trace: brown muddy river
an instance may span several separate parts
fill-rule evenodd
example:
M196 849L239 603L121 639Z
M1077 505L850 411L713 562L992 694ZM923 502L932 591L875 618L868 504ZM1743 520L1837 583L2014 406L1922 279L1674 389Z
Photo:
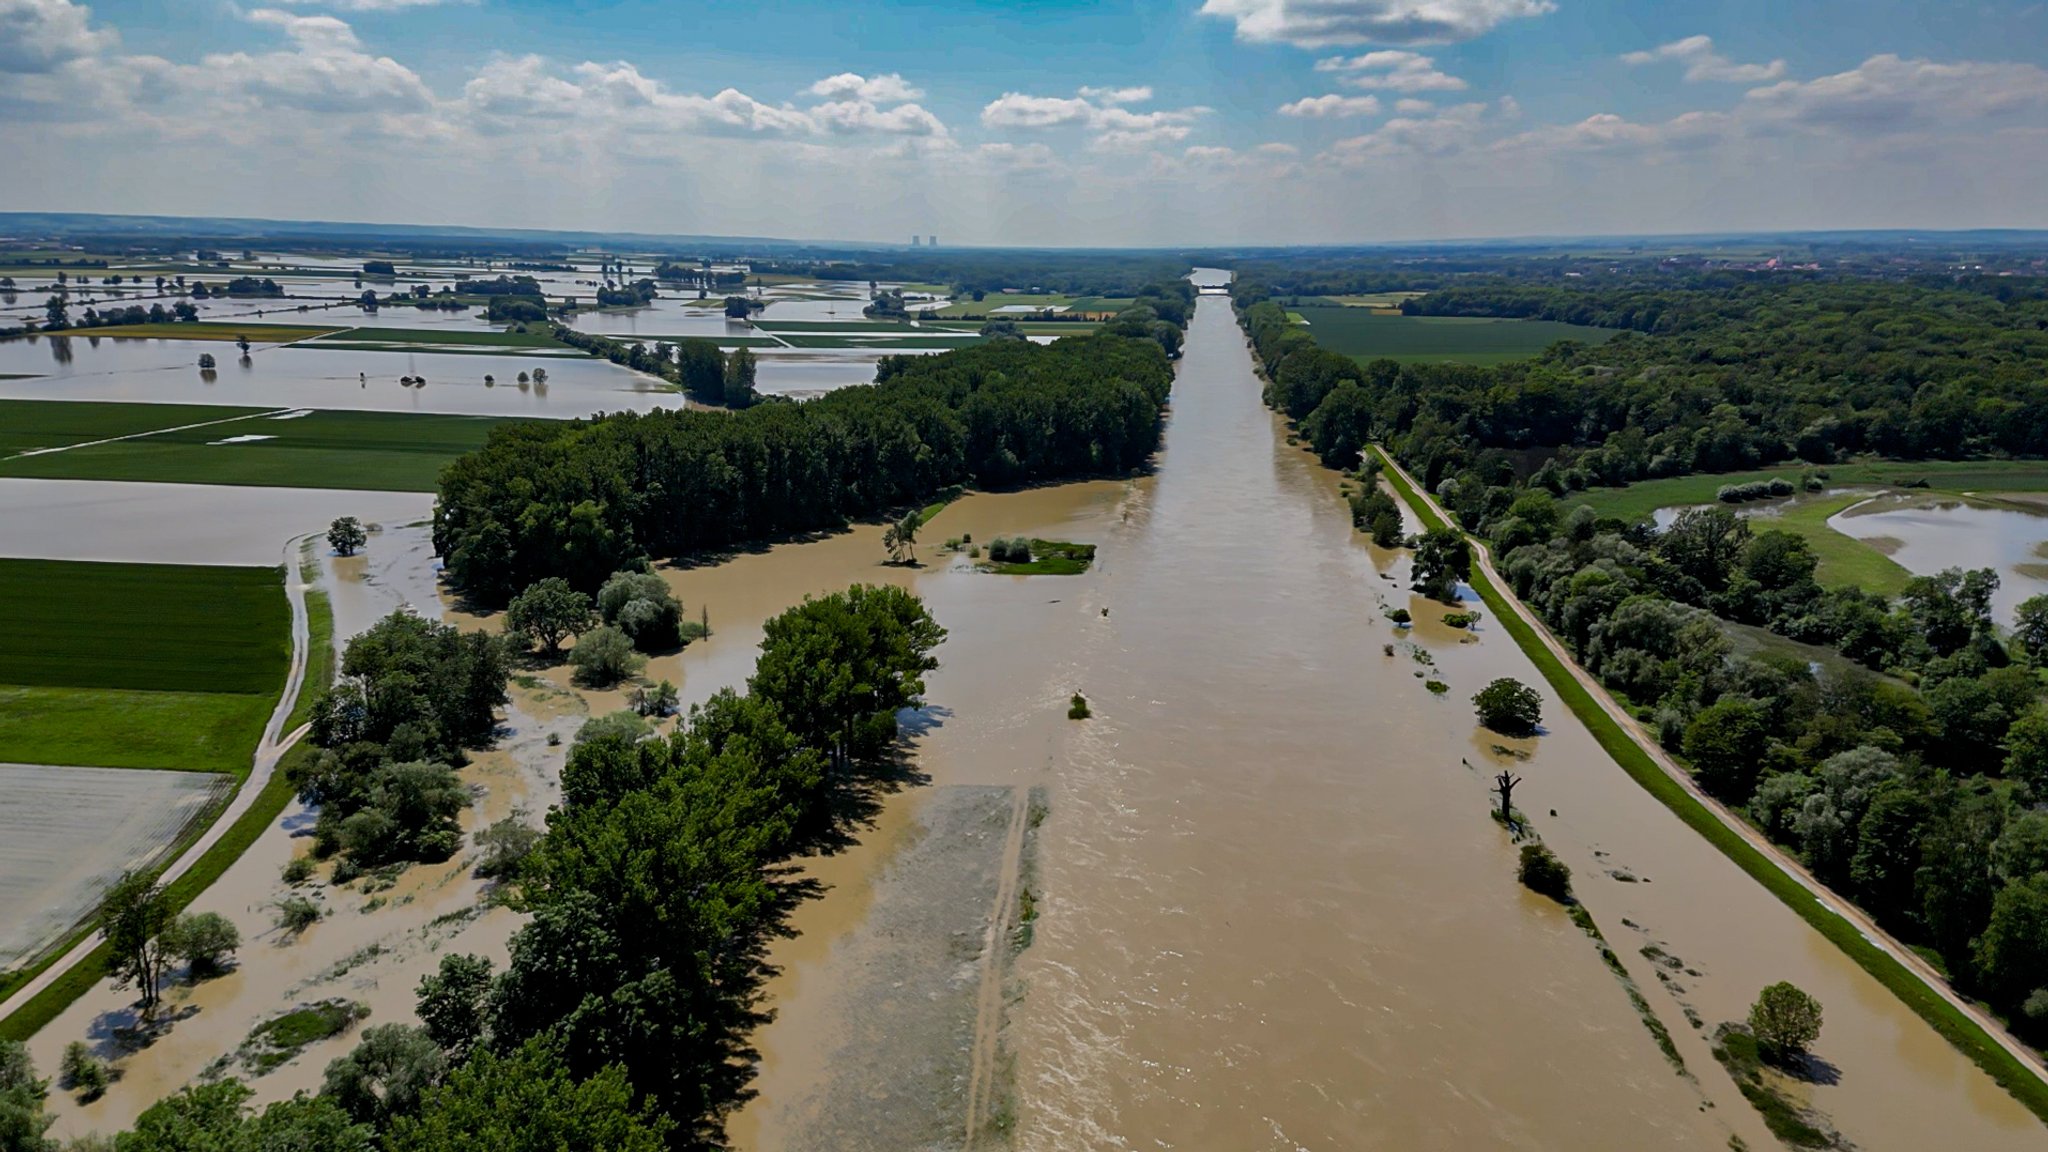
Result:
M1028 1149L1703 1148L1776 1146L1692 1026L1740 1019L1761 985L1789 978L1827 1007L1818 1053L1838 1074L1833 1085L1790 1085L1863 1149L2042 1148L2042 1126L1888 994L1628 779L1551 699L1546 734L1526 744L1518 802L1575 872L1581 896L1678 1045L1687 1076L1667 1063L1595 949L1557 908L1514 883L1514 848L1486 815L1495 740L1474 728L1468 698L1494 675L1543 682L1507 636L1482 624L1473 644L1399 589L1407 564L1353 533L1336 484L1266 411L1226 301L1204 298L1191 330L1158 473L1106 499L1058 507L1057 492L969 499L934 520L928 535L956 535L1008 499L1033 499L1042 534L1101 543L1097 569L1082 577L1015 580L931 572L915 582L952 634L930 688L937 722L916 739L927 786L896 793L858 848L813 864L831 893L801 910L770 993L780 1016L761 1033L760 1094L729 1126L745 1149L1011 1146ZM985 786L1043 789L1045 814L1022 879L1038 917L1001 987L1000 1042L989 1055L965 969L985 956L955 923L956 953L923 957L906 942L921 906L983 899L942 844ZM681 590L786 599L832 578L777 551L678 579ZM1382 618L1382 603L1410 606L1423 623L1411 639ZM1067 694L1087 694L1094 719L1066 720ZM1640 949L1653 945L1681 961L1665 978ZM1424 689L1423 671L1451 684L1441 699ZM925 1111L922 1125L871 1119ZM903 1004L954 1005L917 1018ZM920 1060L904 1037L945 1054Z

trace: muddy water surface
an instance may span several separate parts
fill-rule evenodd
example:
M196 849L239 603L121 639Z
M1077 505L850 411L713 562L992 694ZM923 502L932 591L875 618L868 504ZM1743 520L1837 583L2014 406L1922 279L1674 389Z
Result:
M1993 598L1994 617L2009 624L2020 601L2048 591L2048 560L2041 551L2048 546L2048 516L2038 504L2017 502L1999 506L1922 494L1882 495L1850 507L1829 520L1829 527L1873 544L1915 575L1930 575L1951 567L1994 569L2001 583Z
M954 874L919 876L936 794L951 786L1043 787L1047 812L1024 883L1038 917L1006 983L994 1057L931 1019L922 1043L953 1046L952 1074L972 1084L992 1059L998 1101L951 1112L955 1135L917 1145L1045 1148L1724 1148L1733 1134L1759 1149L1775 1143L1710 1056L1703 1033L1742 1014L1763 983L1791 978L1824 1001L1829 1084L1791 1085L1863 1148L2040 1148L2042 1127L1852 964L1633 784L1551 699L1545 735L1510 747L1473 727L1467 697L1495 675L1542 681L1504 633L1456 631L1405 591L1406 558L1374 550L1352 531L1333 476L1292 446L1259 401L1250 363L1224 302L1204 300L1191 333L1158 474L1047 531L1102 543L1099 567L1084 577L972 583L926 574L917 585L953 633L931 687L937 723L917 735L917 767L931 782L891 797L859 846L811 866L832 891L800 912L770 993L779 1018L760 1033L760 1095L730 1125L740 1147L891 1147L862 1124L819 1125L850 1098L896 1109L956 1110L960 1100L871 1023L894 999L863 979L889 951L906 895L940 896ZM1517 799L1577 874L1579 890L1653 1010L1674 1033L1685 1074L1668 1064L1591 943L1553 906L1513 883L1514 848L1486 816L1489 776L1505 764L1527 779ZM685 576L736 581L726 596L792 591L803 574L770 575L780 552ZM911 963L897 971L907 989L946 999ZM1087 693L1096 717L1066 721L1066 693ZM866 1068L896 1061L904 1074L878 1091ZM1394 629L1382 607L1409 606L1419 626ZM950 509L930 531L958 532Z

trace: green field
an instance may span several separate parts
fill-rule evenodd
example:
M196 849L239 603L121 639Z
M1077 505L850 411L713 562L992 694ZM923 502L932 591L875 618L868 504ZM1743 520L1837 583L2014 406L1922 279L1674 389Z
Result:
M133 338L150 338L209 341L234 341L245 336L254 344L278 344L310 339L339 331L336 326L266 324L262 323L202 322L148 323L72 329L64 333L71 336Z
M1389 358L1403 362L1450 362L1489 364L1531 357L1558 340L1577 340L1598 345L1615 335L1613 330L1543 321L1458 317L1419 317L1378 315L1366 308L1304 305L1298 310L1321 347L1363 360Z
M571 347L555 339L551 327L538 330L485 329L439 325L425 328L364 327L324 330L330 333L316 343L385 344L420 344L486 346L496 348L532 348L565 349Z
M1868 544L1832 529L1826 520L1871 494L1868 490L1924 484L1931 489L1959 492L2048 491L2048 461L1892 461L1872 459L1826 466L1828 488L1856 487L1865 491L1808 496L1730 506L1751 510L1756 530L1780 528L1805 538L1820 562L1816 577L1826 587L1855 586L1888 596L1897 596L1911 577L1910 572ZM1573 495L1565 503L1588 505L1601 515L1625 519L1647 518L1659 509L1714 504L1721 486L1783 478L1797 483L1806 466L1795 461L1777 468L1736 473L1702 474L1639 482L1620 489L1593 489Z
M942 317L971 315L976 316L996 316L994 309L1015 306L1028 306L1038 308L1072 307L1080 298L1062 294L988 293L981 302L966 298L958 299L944 308L937 310L935 314Z
M0 559L0 605L5 605L6 625L0 628L0 761L245 772L265 721L286 677L290 651L288 606L275 569Z
M1405 300L1427 294L1419 291L1392 291L1379 293L1361 294L1315 298L1326 304L1344 307L1367 308L1397 308Z
M783 338L791 347L817 349L855 349L884 351L914 349L946 349L963 347L981 342L983 338L970 332L943 334L899 336L878 335L864 338L856 334L790 334Z
M456 415L327 411L281 419L264 410L225 407L0 399L0 476L432 492L443 466L481 445L497 418ZM19 452L144 433L165 429L133 439L24 456ZM272 438L240 443L219 443L240 434Z

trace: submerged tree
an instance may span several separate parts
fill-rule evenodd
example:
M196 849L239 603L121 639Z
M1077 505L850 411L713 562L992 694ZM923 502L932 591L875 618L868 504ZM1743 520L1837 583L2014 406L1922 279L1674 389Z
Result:
M327 541L337 554L345 557L353 555L367 544L367 533L358 518L345 516L333 521L326 535Z
M1526 736L1534 733L1541 721L1541 696L1533 689L1512 678L1503 677L1493 681L1473 697L1478 720L1483 726L1508 736Z
M1822 1010L1818 1001L1791 983L1780 981L1764 988L1749 1013L1749 1026L1764 1054L1775 1061L1784 1062L1802 1054L1819 1035L1822 1024Z
M161 980L170 952L164 939L176 916L166 894L149 873L129 872L113 885L103 898L98 919L99 933L113 951L113 970L119 984L134 984L141 993L144 1015L152 1013L158 1003Z

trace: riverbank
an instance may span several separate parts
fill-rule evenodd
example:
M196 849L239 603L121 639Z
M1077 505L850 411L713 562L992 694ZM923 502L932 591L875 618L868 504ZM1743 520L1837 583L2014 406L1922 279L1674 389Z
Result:
M1485 544L1467 535L1477 565L1470 582L1544 674L1546 681L1628 775L1847 955L2034 1114L2048 1122L2048 1073L2037 1056L1979 1008L1955 993L1927 963L1814 878L1745 821L1699 789L1690 776L1570 656L1527 607L1507 593ZM1437 501L1422 494L1406 471L1383 449L1373 446L1392 488L1428 527L1456 530Z

